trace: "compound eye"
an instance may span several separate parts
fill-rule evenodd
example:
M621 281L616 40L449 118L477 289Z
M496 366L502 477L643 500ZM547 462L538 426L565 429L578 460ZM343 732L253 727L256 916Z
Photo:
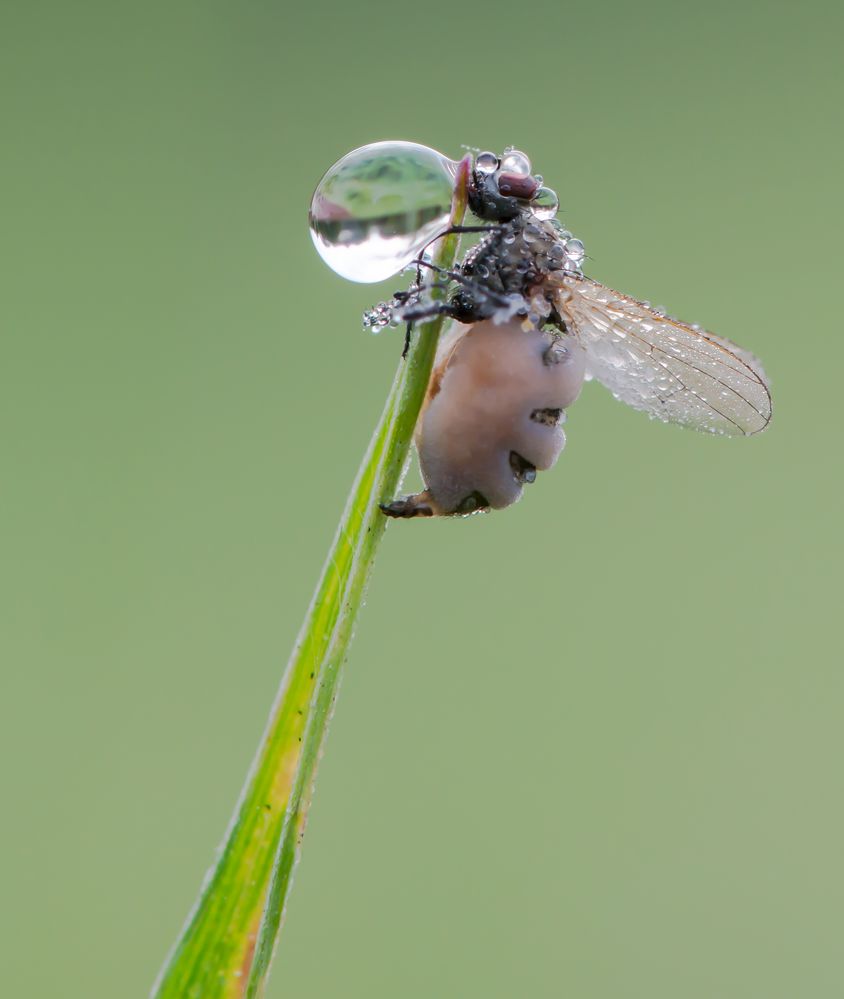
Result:
M482 174L493 174L499 169L499 159L494 153L488 151L478 154L475 161L475 169Z
M502 171L498 175L498 186L501 194L517 198L521 200L531 200L539 189L539 183L533 176Z

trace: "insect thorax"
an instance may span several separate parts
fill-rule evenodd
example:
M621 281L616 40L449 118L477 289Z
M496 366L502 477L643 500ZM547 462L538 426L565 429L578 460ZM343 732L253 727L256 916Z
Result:
M497 322L506 322L516 316L530 317L532 325L539 327L546 321L555 322L546 289L554 283L553 276L580 274L580 264L583 258L583 244L555 220L540 220L532 212L526 211L511 220L499 223L468 251L457 269L443 277L453 282L447 303L431 303L425 284L416 284L407 292L399 292L390 303L382 303L364 316L365 325L376 330L390 323L423 320L438 310L463 323L476 323L490 318Z
M461 280L450 301L454 317L464 322L475 322L500 316L502 311L509 316L529 313L532 299L542 294L542 287L552 273L579 271L579 267L566 253L566 237L570 236L558 223L539 220L527 213L499 226L468 252L460 268Z

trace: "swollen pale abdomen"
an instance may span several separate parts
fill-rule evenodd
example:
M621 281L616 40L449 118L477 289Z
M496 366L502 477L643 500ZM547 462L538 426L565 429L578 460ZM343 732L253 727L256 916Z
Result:
M418 426L416 440L422 474L427 487L428 500L434 514L471 512L473 495L479 507L505 508L520 497L525 482L532 482L536 471L552 467L566 442L561 425L563 411L577 398L585 375L582 350L569 338L533 329L523 330L520 319L498 325L491 321L453 328L440 347L426 402Z

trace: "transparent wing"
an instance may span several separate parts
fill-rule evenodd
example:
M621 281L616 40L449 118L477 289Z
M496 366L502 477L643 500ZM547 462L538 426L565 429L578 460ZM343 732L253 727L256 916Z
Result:
M765 429L771 419L771 397L761 364L750 354L723 338L671 318L636 300L612 290L588 278L566 274L557 293L557 308L569 328L579 339L587 355L587 373L605 385L617 399L656 418L706 432L730 435L752 435Z

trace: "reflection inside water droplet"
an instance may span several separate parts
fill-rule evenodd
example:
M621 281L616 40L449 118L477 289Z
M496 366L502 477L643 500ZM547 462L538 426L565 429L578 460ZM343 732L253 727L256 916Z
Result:
M458 164L437 151L416 143L389 141L373 143L350 152L331 167L321 180L313 196L309 217L312 238L321 258L337 273L350 280L367 283L381 281L399 272L413 260L430 241L447 227Z

